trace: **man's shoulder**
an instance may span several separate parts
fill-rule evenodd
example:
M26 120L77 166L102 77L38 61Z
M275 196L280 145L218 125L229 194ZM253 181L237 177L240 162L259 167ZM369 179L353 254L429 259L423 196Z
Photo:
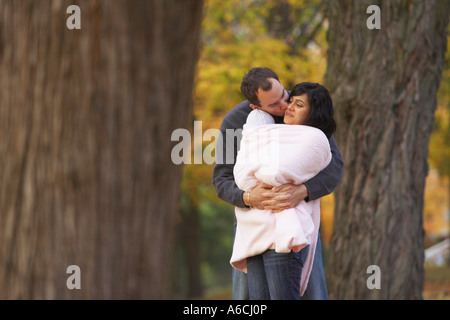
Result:
M249 101L246 100L237 105L232 109L228 112L228 113L224 118L221 126L221 130L242 128L246 121L249 114L252 110Z

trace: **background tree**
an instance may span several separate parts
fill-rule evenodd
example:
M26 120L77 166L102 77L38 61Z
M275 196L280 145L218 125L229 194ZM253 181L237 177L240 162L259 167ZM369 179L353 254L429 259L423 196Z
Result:
M344 178L335 194L336 206L329 264L329 289L331 297L342 299L382 298L387 299L421 299L424 274L423 210L424 202L424 184L428 169L427 161L428 147L436 105L436 95L441 77L444 55L446 48L446 34L450 10L448 1L332 1L328 1L329 34L328 63L325 82L334 99L337 120L339 127L336 137L345 161ZM369 30L366 26L366 8L374 3L381 7L381 30ZM366 268L371 265L378 265L381 270L381 290L369 290L366 286Z
M81 0L77 1L67 0L1 0L0 5L0 84L2 91L0 98L0 265L0 299L58 299L71 298L92 299L165 298L167 293L167 280L175 213L178 209L181 168L172 164L170 136L174 128L187 127L191 115L193 82L202 14L202 1L196 0ZM81 7L81 30L66 29L67 7L73 3ZM81 290L68 290L66 268L73 263L81 268Z
M438 107L436 111L432 134L430 139L429 158L429 163L436 171L439 177L439 181L443 186L447 186L446 191L444 187L438 196L434 196L436 208L425 208L424 217L426 226L435 231L434 236L440 239L448 237L450 228L450 220L448 216L450 212L450 143L449 145L450 138L450 50L447 48L443 73L438 94ZM447 36L447 43L450 43L450 31ZM436 212L443 212L440 216L436 217ZM450 256L447 263L450 267ZM431 203L432 199L428 202Z

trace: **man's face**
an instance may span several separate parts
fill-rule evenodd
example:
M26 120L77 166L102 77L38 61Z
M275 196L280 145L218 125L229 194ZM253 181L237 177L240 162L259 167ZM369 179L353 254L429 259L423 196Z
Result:
M283 116L288 106L289 95L280 82L275 79L271 78L270 80L272 83L272 88L268 91L263 91L260 87L257 94L261 106L250 105L253 109L257 108L267 112L274 116Z

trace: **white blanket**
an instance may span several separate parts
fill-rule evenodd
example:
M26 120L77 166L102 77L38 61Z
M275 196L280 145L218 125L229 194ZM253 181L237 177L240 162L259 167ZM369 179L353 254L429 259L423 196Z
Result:
M258 183L263 182L273 186L277 186L289 183L300 185L316 175L330 163L332 157L329 142L324 133L320 130L309 126L273 124L256 127L243 126L242 138L234 169L234 175L237 186L244 191L251 191ZM309 253L303 268L301 280L301 295L303 295L307 285L313 262L320 222L320 200L308 201L302 201L297 207L277 213L273 213L269 210L244 209L240 208L235 209L237 224L232 256L230 262L237 269L247 272L247 258L264 252L269 249L274 249L278 252L297 251L310 244Z

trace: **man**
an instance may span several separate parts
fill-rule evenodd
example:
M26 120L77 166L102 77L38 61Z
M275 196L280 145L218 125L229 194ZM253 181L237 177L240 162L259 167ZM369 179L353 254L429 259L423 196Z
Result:
M260 109L269 113L275 118L276 123L283 123L283 116L288 106L289 94L284 88L276 73L269 68L252 68L244 77L241 86L241 91L248 100L241 103L233 108L224 118L220 129L222 136L222 141L218 141L216 163L213 174L213 183L219 198L237 207L245 208L251 206L258 209L274 210L273 212L295 207L302 201L314 200L331 193L335 189L342 177L343 165L343 160L333 136L330 140L330 146L333 157L330 164L316 176L303 184L297 186L290 184L274 187L261 183L249 192L245 192L238 188L234 180L233 170L241 137L239 133L246 121L248 114L254 109ZM320 238L319 236L313 266L308 286L302 299L328 299L328 296L323 268ZM246 273L233 269L233 300L248 299L248 290Z

